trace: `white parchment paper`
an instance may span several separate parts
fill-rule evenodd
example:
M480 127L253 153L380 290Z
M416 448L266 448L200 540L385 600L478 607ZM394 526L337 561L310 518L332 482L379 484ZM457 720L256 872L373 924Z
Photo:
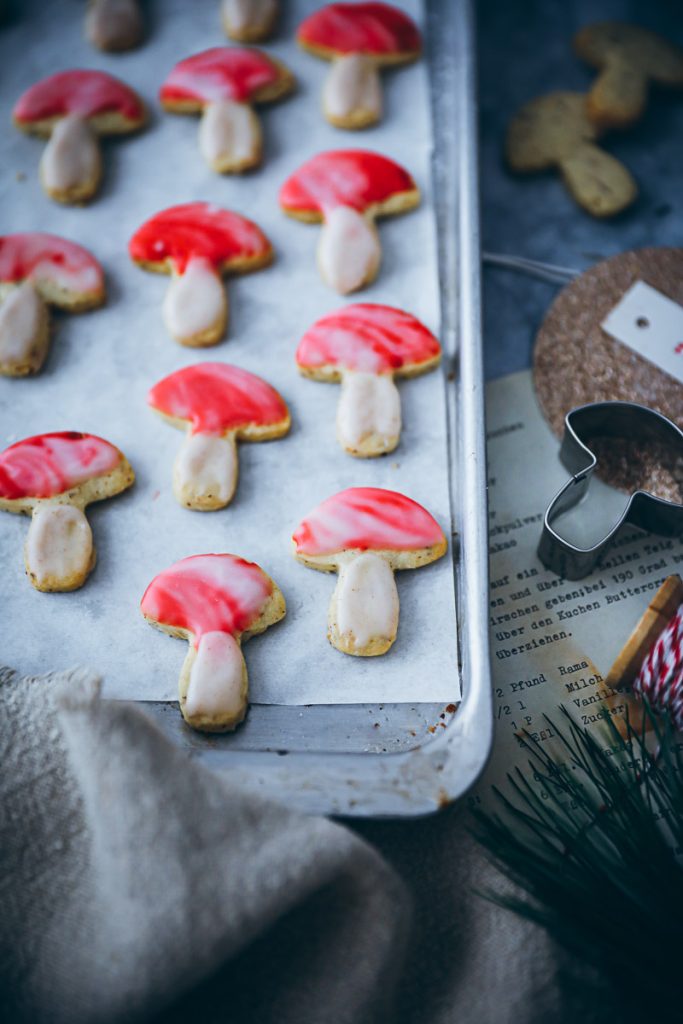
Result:
M223 42L217 0L169 0L152 6L148 39L141 50L118 56L97 53L82 40L83 4L74 0L22 3L20 20L0 32L1 101L0 168L0 232L45 229L89 246L105 267L109 300L105 309L81 316L55 315L52 350L41 375L23 380L0 379L0 445L49 430L76 429L100 434L123 449L138 475L135 487L123 496L89 509L98 555L97 568L83 589L71 594L43 595L33 590L23 571L22 549L27 519L0 513L0 628L2 661L28 673L86 662L103 673L105 696L153 700L174 699L185 646L151 629L140 616L138 602L152 576L178 559L194 553L229 551L258 562L281 585L289 607L285 621L245 646L253 701L264 703L347 703L454 700L459 698L452 557L398 578L401 612L398 640L387 656L370 659L350 658L334 650L326 641L326 613L336 578L301 567L290 555L290 535L302 517L320 501L347 485L374 485L400 490L424 504L448 532L450 527L444 384L442 372L400 384L405 426L400 447L390 457L354 461L336 445L334 419L339 387L303 380L295 369L294 352L299 338L315 319L345 303L321 282L314 261L319 229L289 220L278 209L277 188L300 163L323 148L366 147L396 158L412 172L424 195L420 210L382 223L383 267L375 285L347 301L377 301L405 307L438 332L439 314L435 228L430 176L431 128L425 62L385 75L386 119L381 126L361 134L336 131L322 120L318 99L328 65L299 51L294 42L295 25L315 4L288 1L276 42L266 48L294 69L300 84L295 97L261 111L265 140L265 165L247 176L216 176L204 164L197 149L197 119L163 114L155 100L160 83L177 59ZM279 442L240 445L240 483L229 509L204 515L178 507L171 492L171 465L183 437L147 409L147 388L173 370L207 359L225 360L262 375L282 392L292 411L292 434ZM196 199L210 200L254 218L272 240L278 257L271 269L228 281L230 319L228 340L210 350L185 350L167 336L160 317L167 279L138 270L127 258L127 240L142 221L163 207ZM11 109L18 95L35 80L57 70L79 66L110 70L137 89L151 108L151 126L140 136L105 143L105 186L95 202L84 208L59 207L42 194L37 168L44 143L10 128ZM419 4L405 0L402 5L421 20Z

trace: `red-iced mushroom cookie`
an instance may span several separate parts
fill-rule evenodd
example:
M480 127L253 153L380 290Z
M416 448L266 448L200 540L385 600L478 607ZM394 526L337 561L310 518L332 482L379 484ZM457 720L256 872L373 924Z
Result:
M374 222L377 217L403 213L419 204L420 196L419 189L410 174L396 162L377 153L360 150L340 150L321 153L304 164L286 180L280 191L279 200L284 211L293 218L307 222L324 222L318 249L318 262L322 277L331 287L342 294L354 292L375 279L382 259L378 233Z
M236 41L247 43L258 42L268 38L272 34L278 14L278 0L222 0L221 7L221 15L223 27L227 36Z
M263 631L284 617L286 610L284 597L274 581L257 565L231 554L204 554L185 558L154 578L141 600L141 610L147 621L169 635L189 640L190 645L179 678L179 695L180 709L188 725L203 732L225 732L234 730L245 717L248 701L248 679L246 665L241 650L241 642Z
M89 0L85 23L85 35L89 42L98 49L108 52L118 52L132 49L140 43L143 33L143 23L142 14L137 0Z
M101 306L105 300L104 276L100 264L86 249L61 237L37 232L0 235L0 374L8 376L23 376L40 370L46 356L49 342L49 304L69 312L80 312Z
M237 485L238 471L237 441L264 441L282 437L290 428L290 414L284 401L276 390L259 377L237 367L219 363L202 363L174 372L155 385L148 394L149 405L173 426L186 431L186 437L174 463L173 490L179 503L191 509L209 511L225 507L231 502Z
M90 527L84 513L86 505L109 498L129 488L134 483L134 473L123 453L109 442L93 435L75 432L58 432L39 435L17 442L0 453L0 509L32 516L24 551L26 571L34 587L41 591L72 591L82 586L95 564L96 556Z
M238 214L205 202L195 202L169 208L153 216L140 227L129 243L130 256L137 264L150 271L172 275L172 281L163 304L163 316L168 331L182 345L197 347L213 345L221 339L226 328L228 312L227 298L221 279L223 274L247 273L269 265L274 257L271 243L257 225Z
M441 527L426 509L401 493L377 488L348 488L325 500L302 521L293 535L294 556L309 567L327 572L338 572L338 581L329 607L328 620L328 640L341 652L358 656L374 656L384 654L395 641L398 626L399 602L393 571L420 567L440 558L446 552L447 542Z
M421 38L417 26L402 10L385 3L369 2L365 3L334 3L326 5L305 19L297 32L297 40L303 48L314 55L334 62L325 84L322 99L324 116L334 126L347 129L361 129L378 122L382 116L382 97L379 69L412 62L420 56Z
M93 70L68 70L50 76L36 83L21 96L13 111L14 124L23 131L50 138L41 158L40 173L43 188L50 197L61 203L76 203L88 201L97 191L102 176L102 161L97 136L126 134L137 131L144 124L146 116L144 105L135 92L122 82L105 72Z
M160 90L160 101L167 111L182 114L202 114L199 129L199 149L208 164L217 173L239 173L259 165L262 158L262 133L252 105L279 100L294 88L294 76L280 61L258 50L233 47L217 47L199 53L181 61L173 69Z
M319 381L341 382L342 390L337 409L337 436L340 444L352 455L362 457L378 456L392 451L398 444L401 428L400 396L394 382L394 377L413 377L427 372L440 364L441 348L436 338L417 318L396 308L375 304L353 304L319 319L303 336L296 353L297 366L303 375Z

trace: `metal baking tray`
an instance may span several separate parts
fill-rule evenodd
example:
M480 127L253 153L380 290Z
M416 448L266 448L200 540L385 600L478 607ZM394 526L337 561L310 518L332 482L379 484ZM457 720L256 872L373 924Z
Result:
M482 347L476 84L476 39L474 14L471 0L427 4L426 32L434 130L433 170L438 219L442 321L440 337L451 368L447 375L453 528L457 532L455 565L462 699L457 708L435 704L334 705L298 707L254 705L245 726L232 737L205 737L185 727L175 704L144 705L164 731L190 754L214 770L229 773L231 780L311 813L359 816L410 816L430 813L460 797L474 782L486 764L492 741L492 710L488 624L488 551L484 389ZM252 749L257 736L259 749Z

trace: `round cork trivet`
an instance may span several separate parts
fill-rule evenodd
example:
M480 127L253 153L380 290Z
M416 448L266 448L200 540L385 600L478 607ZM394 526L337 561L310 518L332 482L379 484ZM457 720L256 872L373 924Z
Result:
M612 400L633 401L657 410L683 428L683 385L651 363L605 333L600 324L637 279L643 281L683 306L683 248L648 248L623 253L599 263L566 286L555 299L537 335L534 354L534 382L541 409L558 437L564 433L564 418L572 408L589 403ZM673 501L683 502L683 454L661 445L636 439L593 441L590 446L598 459L597 473L606 481L627 492L641 488Z

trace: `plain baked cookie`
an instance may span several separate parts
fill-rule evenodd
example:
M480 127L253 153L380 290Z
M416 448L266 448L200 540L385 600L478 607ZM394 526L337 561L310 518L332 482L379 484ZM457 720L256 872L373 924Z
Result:
M629 126L639 119L646 107L649 82L668 88L683 88L683 50L657 34L640 27L619 22L604 22L584 27L574 38L574 47L578 57L601 71L587 97L587 112L590 119L602 128L621 128Z
M85 34L88 41L96 48L106 52L119 52L134 48L141 42L143 34L143 22L141 10L136 0L89 0L85 23Z
M358 487L345 490L327 499L302 520L292 537L295 558L310 568L326 572L338 572L338 580L328 611L328 639L335 648L344 653L356 656L376 656L384 654L395 641L398 627L399 601L394 575L394 571L418 568L442 557L446 553L447 543L441 527L426 509L401 493L378 488Z
M188 640L190 645L179 678L179 695L180 709L187 724L200 731L218 733L232 731L244 720L248 705L248 675L241 647L243 641L262 632L285 616L286 609L284 597L274 581L256 564L228 553L196 555L183 559L155 577L146 590L141 602L141 611L148 622L169 635Z
M551 93L528 102L516 114L509 125L505 150L507 163L512 171L523 174L558 169L568 189L578 204L594 217L609 217L622 211L634 201L637 195L637 186L630 172L616 159L594 144L603 132L588 117L584 94L563 91Z
M31 437L12 445L0 454L0 509L30 515L31 522L24 549L26 571L33 586L42 592L71 591L82 586L95 564L96 556L91 530L83 510L91 503L107 499L129 488L134 483L134 473L123 453L112 444L94 435L75 432L58 432Z

